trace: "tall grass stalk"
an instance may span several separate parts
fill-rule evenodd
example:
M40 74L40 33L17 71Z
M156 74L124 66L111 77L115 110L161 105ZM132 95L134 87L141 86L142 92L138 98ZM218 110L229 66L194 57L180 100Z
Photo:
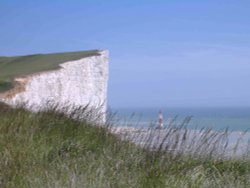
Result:
M132 187L136 188L159 187L250 187L250 161L248 156L237 158L230 158L216 157L224 149L228 132L218 134L210 130L203 130L201 137L188 139L191 135L185 128L186 121L181 127L171 127L164 133L151 130L150 135L144 130L136 130L132 135L126 131L113 134L114 128L112 123L97 127L93 121L84 120L84 116L88 117L90 112L84 108L77 109L71 114L66 115L54 108L34 113L28 111L21 107L14 109L0 103L0 187L85 187L89 188L94 187L106 188L107 187L122 188ZM217 149L217 144L223 149ZM140 147L134 143L139 143Z

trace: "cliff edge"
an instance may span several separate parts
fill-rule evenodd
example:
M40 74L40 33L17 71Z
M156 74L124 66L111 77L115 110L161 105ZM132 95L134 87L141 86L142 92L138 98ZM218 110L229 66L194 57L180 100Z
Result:
M0 101L8 104L12 106L16 106L25 103L26 108L33 111L37 111L45 109L48 107L48 103L57 105L60 108L67 106L83 107L88 105L89 108L99 109L97 110L101 114L101 121L105 123L105 115L107 104L108 67L108 57L109 55L108 51L99 51L96 55L80 58L76 60L69 61L59 64L59 68L52 70L44 71L17 77L14 78L14 87L6 91L0 93Z

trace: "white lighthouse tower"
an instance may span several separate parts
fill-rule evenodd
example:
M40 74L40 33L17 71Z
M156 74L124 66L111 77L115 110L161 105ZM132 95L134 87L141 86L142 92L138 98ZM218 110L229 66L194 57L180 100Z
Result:
M161 110L160 109L158 116L158 124L157 129L163 129L163 115Z

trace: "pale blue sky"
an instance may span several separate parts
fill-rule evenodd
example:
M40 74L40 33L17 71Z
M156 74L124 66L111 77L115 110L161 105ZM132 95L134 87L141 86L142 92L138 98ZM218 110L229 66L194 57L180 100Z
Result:
M111 0L73 0L69 1L63 0L27 0L23 1L13 0L0 0L0 55L20 55L25 54L83 50L100 48L110 50L110 64L109 103L111 107L147 107L192 106L250 106L250 0L245 0L168 0L146 0L142 1L130 0L123 1Z

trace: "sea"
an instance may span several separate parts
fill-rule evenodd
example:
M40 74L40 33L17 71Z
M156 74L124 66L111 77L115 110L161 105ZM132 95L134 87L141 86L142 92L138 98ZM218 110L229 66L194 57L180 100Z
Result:
M214 141L218 138L222 138L225 132L227 133L226 140L228 140L224 142L227 146L226 152L228 156L246 156L250 157L250 107L203 107L199 108L195 107L171 107L173 108L167 107L163 108L115 108L111 109L112 121L116 128L114 132L126 136L131 135L131 140L139 145L146 144L141 142L143 137L145 138L151 135L156 142L155 143L160 143L158 139L164 140L165 135L170 131L175 129L175 127L183 128L188 131L187 143L191 143L194 137L197 141L196 144L202 143L203 136L206 131L209 130L209 134L215 132L218 137L211 137ZM159 113L161 112L163 116L163 129L157 130ZM171 143L176 137L171 133L169 137ZM206 152L210 150L205 147ZM169 145L169 140L165 142ZM184 132L180 131L184 136ZM218 148L219 152L222 151Z
M165 127L171 124L174 125L181 125L184 123L187 128L190 129L195 129L210 128L216 130L223 130L227 129L230 131L239 131L243 132L250 131L250 107L194 107L173 107L169 108L165 107L166 108L115 108L111 109L112 113L115 115L118 125L122 126L135 127L144 127L157 126L159 111L161 111L163 116L163 123ZM183 122L188 119L188 122L185 123Z

